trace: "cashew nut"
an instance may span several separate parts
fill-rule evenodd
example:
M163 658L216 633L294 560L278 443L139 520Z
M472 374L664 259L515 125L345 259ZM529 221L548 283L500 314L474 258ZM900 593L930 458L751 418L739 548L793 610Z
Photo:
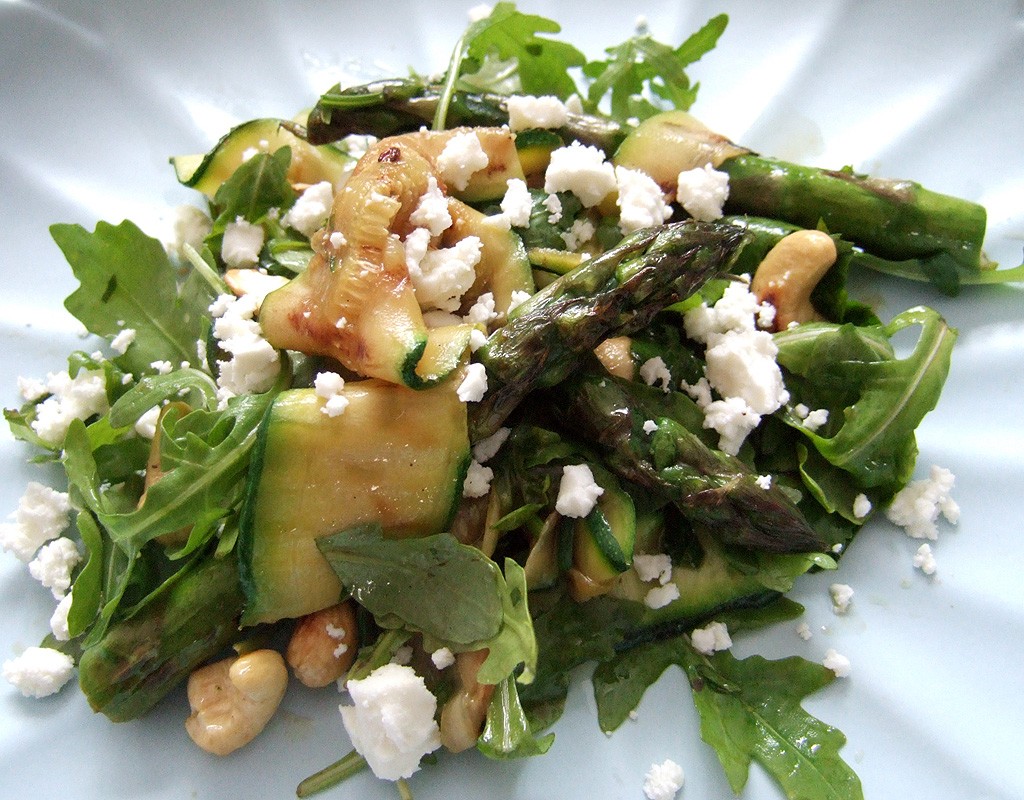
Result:
M595 348L594 353L605 368L612 375L628 380L634 380L635 366L632 359L631 340L628 336L618 336L604 340Z
M828 234L817 230L802 230L787 235L772 248L759 265L752 281L751 290L761 302L767 301L776 308L774 330L784 330L793 322L802 323L820 318L810 301L811 293L828 270L836 262L837 253L834 241Z
M451 752L460 752L474 747L482 730L488 706L495 686L477 683L477 675L489 652L487 649L458 653L455 665L459 680L459 689L445 704L442 710L440 720L440 735L442 744Z
M306 686L313 688L324 687L340 678L351 666L357 651L357 631L354 607L350 600L304 616L295 627L286 651L286 659L297 679Z
M288 677L283 657L275 651L264 648L236 658L229 658L201 668L192 673L188 682L188 697L192 712L184 724L188 734L199 747L215 755L226 755L248 743L262 731L277 709L285 693Z

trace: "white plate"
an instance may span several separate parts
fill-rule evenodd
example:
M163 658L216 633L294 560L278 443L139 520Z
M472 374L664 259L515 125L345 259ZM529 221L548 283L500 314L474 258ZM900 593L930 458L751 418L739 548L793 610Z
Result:
M60 369L66 352L84 344L59 303L75 286L46 230L50 222L134 219L153 232L165 210L188 199L166 164L168 155L205 150L230 123L261 115L289 116L339 77L443 68L468 4L138 2L0 2L0 190L3 198L0 393L6 405L16 405L15 377ZM804 643L789 625L737 642L737 654L821 656L831 646L850 657L854 674L813 697L806 706L849 736L843 757L860 773L867 798L1021 798L1024 778L1019 766L1024 628L1024 591L1018 550L1024 470L1021 389L1024 384L1024 335L1019 288L968 289L953 302L920 285L858 281L885 318L919 301L937 306L961 331L942 403L920 429L919 477L934 463L954 470L963 517L957 529L945 525L934 548L940 569L931 580L910 566L917 545L882 519L872 519L842 562L840 577L857 591L849 615L836 618L829 608L826 574L804 580L797 593L815 636ZM714 127L765 153L918 180L929 187L981 202L990 209L989 253L1006 266L1019 264L1024 223L1024 25L1018 2L713 2L653 2L643 9L657 38L676 42L722 9L732 20L718 48L692 72L703 84L695 112ZM224 761L197 751L184 734L185 699L178 693L145 720L119 726L92 714L73 685L46 701L27 700L6 684L0 688L0 794L6 797L147 798L289 797L298 781L348 750L332 690L319 694L292 687L279 716L253 745ZM731 794L711 750L703 745L687 688L678 672L667 675L645 698L636 720L608 738L599 733L587 684L575 686L548 757L497 765L477 756L447 758L410 781L416 797L641 798L642 778L650 763L672 757L688 772L683 798L724 798ZM0 658L11 657L45 633L53 600L11 556L0 557ZM620 2L544 3L545 12L562 20L567 38L593 54L627 36L635 20ZM27 480L41 474L24 463L29 451L5 435L0 444L0 511L13 510ZM395 790L364 775L328 796L392 798ZM755 767L744 798L782 797Z

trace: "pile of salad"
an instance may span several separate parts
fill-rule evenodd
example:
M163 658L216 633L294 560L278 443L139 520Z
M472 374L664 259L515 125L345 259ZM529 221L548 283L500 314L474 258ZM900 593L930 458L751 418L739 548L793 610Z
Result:
M818 662L734 657L731 636L802 615L787 593L806 572L835 569L859 528L879 510L924 538L940 513L955 522L951 475L937 468L926 485L913 484L916 427L939 400L956 334L933 309L914 307L885 322L846 291L851 270L874 270L928 283L952 297L963 284L1024 280L1024 268L998 270L984 257L985 209L909 182L806 167L752 152L689 115L698 91L684 70L714 47L728 21L719 15L677 47L659 43L643 28L595 61L559 38L556 22L503 3L479 12L457 43L446 71L327 90L311 110L290 119L255 119L229 130L209 153L172 158L176 177L203 201L179 210L172 242L154 240L130 221L50 228L80 284L64 305L105 347L71 354L65 369L19 383L24 404L4 415L35 461L62 466L66 487L31 483L0 539L59 600L46 638L3 666L3 675L26 694L45 697L76 676L89 705L115 722L138 718L187 683L186 733L206 751L226 756L260 735L292 682L346 692L340 719L355 749L298 786L305 797L367 767L409 796L406 780L437 752L475 749L496 760L542 755L549 750L574 671L590 662L600 729L616 730L670 665L685 671L707 741L737 793L757 760L788 797L861 798L860 781L839 755L845 737L801 708L802 699L850 670L840 652ZM648 798L672 797L679 785L671 763L648 775ZM891 339L911 328L917 341L900 356ZM836 606L848 602L847 586L835 583Z

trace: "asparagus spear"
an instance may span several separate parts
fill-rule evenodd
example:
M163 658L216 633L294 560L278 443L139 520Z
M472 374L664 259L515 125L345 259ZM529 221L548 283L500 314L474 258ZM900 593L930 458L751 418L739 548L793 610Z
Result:
M577 368L581 354L589 353L606 336L632 332L646 326L662 308L693 293L715 274L728 271L731 260L745 235L735 227L690 221L636 231L611 250L586 262L555 280L515 310L507 324L494 333L476 354L488 371L489 393L473 408L470 421L472 441L492 434L525 396L535 388L555 385Z
M681 423L658 412L665 410L665 402L652 395L647 387L594 371L574 377L557 387L555 405L565 426L608 451L605 463L621 477L670 500L691 523L711 531L723 543L760 551L779 553L822 551L826 547L798 510L774 482L767 490L756 483L757 475L739 459L707 446ZM658 428L651 434L643 430L644 421L655 418Z
M81 687L94 710L105 713L112 721L127 721L144 715L198 666L213 657L237 636L242 600L236 561L230 558L205 558L186 574L175 580L135 614L112 626L101 641L85 649L79 664L79 679Z

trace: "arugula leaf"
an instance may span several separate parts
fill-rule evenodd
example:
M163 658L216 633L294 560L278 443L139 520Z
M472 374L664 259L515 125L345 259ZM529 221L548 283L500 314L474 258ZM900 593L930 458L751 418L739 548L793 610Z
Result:
M124 369L137 372L150 371L152 362L166 360L174 364L195 359L197 340L204 338L209 321L206 311L211 298L195 292L179 292L175 269L160 243L142 232L134 223L127 221L114 225L100 221L92 234L77 224L56 224L50 227L51 235L64 254L81 286L65 300L65 306L91 333L111 339L125 328L135 329L136 334L126 353L115 360Z
M99 611L103 589L103 541L100 529L92 515L87 512L80 512L76 519L76 525L86 549L86 563L76 577L72 590L72 604L68 614L68 628L71 638L75 638L87 630Z
M272 153L259 153L241 164L217 190L212 204L219 211L207 240L213 240L223 233L227 225L240 217L250 223L257 224L273 209L284 211L293 204L297 196L287 179L287 173L291 160L291 148L282 147Z
M525 570L514 560L505 558L505 578L498 577L501 585L502 617L501 626L497 634L485 642L480 642L480 647L489 649L488 656L478 671L477 679L480 684L497 684L508 676L522 663L524 668L518 678L519 683L528 684L534 679L538 656L538 649L528 605L528 594Z
M534 737L530 724L521 704L515 680L511 677L507 677L498 684L488 706L484 728L478 740L477 749L489 758L498 759L529 757L546 753L554 741L554 734L550 733L541 737Z

